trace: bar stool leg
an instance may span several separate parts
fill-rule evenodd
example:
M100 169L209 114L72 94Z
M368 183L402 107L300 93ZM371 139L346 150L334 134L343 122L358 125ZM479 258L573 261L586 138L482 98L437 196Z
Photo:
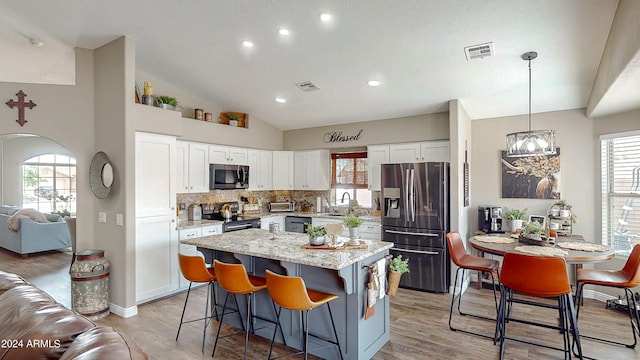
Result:
M279 319L280 313L282 309L281 307L277 310L276 311L276 323L275 325L274 332L270 346L268 357L268 359L272 359L271 358L272 351L276 336L279 325L280 327ZM274 303L274 307L275 309L275 305ZM284 336L283 334L283 338L284 340ZM282 333L282 328L281 331Z
M338 348L340 357L341 360L343 360L343 354L341 348L339 339L337 333L334 320L332 313L330 304L328 302L327 305L329 311L330 319L332 324L334 335L336 340L336 344Z
M192 283L190 282L189 286L185 300L179 326L176 337L176 340L177 342L180 332L183 321L184 316L186 309L191 288Z
M212 353L212 357L214 357L217 346L217 344L219 337L224 316L226 311L226 307L229 295L229 293L227 293L225 297L225 299L222 312L220 316L219 324L216 336Z

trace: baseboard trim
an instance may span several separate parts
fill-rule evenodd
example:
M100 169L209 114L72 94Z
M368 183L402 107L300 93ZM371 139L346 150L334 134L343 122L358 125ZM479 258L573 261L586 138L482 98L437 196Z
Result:
M134 306L126 308L120 306L112 303L110 303L110 311L114 314L124 318L127 318L135 316L138 314L138 307Z

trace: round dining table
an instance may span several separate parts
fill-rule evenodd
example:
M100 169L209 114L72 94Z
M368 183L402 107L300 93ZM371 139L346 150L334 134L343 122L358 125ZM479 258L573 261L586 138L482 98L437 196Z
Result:
M576 269L580 268L585 264L604 262L615 257L615 251L608 247L605 251L595 251L573 250L559 247L558 244L565 242L583 242L588 244L581 235L567 236L557 237L555 245L546 245L564 250L567 254L562 255L566 262L571 265ZM510 238L514 242L506 243L501 243L485 242L477 240L475 236L469 239L469 244L478 252L478 256L484 256L484 253L501 256L508 252L524 253L515 249L516 247L530 245L520 242L517 238L512 238L507 234L500 234L499 237ZM481 282L478 282L478 287L482 286Z

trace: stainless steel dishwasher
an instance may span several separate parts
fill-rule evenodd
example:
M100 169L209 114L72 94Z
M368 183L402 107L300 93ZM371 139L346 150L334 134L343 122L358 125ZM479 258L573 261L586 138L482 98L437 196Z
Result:
M312 217L296 216L285 216L285 231L290 232L303 233L307 233L306 228L306 224L312 224Z

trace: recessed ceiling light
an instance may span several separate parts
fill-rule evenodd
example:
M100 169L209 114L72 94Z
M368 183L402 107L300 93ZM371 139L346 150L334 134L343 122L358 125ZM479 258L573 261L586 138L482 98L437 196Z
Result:
M246 40L242 42L242 46L246 47L247 48L251 48L255 45L250 41Z
M376 87L380 85L380 81L378 80L369 80L368 83L368 85L372 87Z
M322 22L327 22L331 21L332 17L332 15L327 13L321 13L320 12L319 17Z
M286 36L290 35L290 30L289 30L285 28L280 28L279 27L278 32L281 36Z
M284 98L280 97L276 97L275 100L276 102L281 103L286 103L287 100Z

